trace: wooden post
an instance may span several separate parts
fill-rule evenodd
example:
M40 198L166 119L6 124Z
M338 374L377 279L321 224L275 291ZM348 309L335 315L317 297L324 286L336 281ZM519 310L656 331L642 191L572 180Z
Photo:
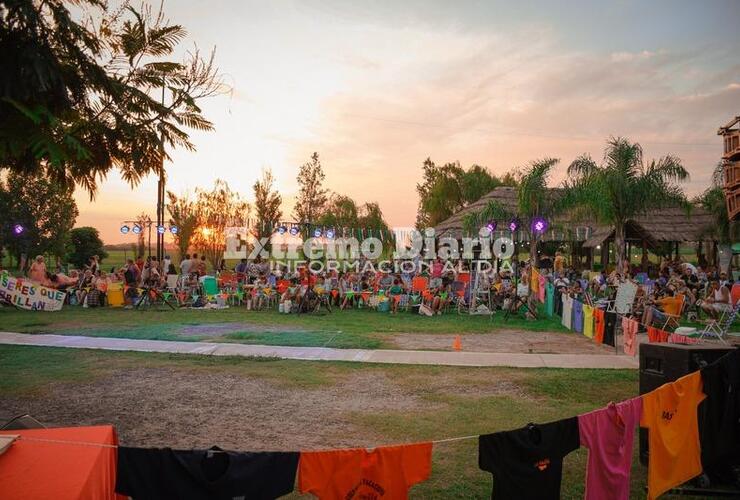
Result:
M602 270L606 270L609 264L609 241L607 240L601 244L601 260Z
M649 263L648 253L646 241L644 238L642 241L642 257L641 266L642 272L647 272Z

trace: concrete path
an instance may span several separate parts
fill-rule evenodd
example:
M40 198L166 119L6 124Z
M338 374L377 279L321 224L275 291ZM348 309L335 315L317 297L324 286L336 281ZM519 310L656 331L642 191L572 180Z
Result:
M356 362L424 365L471 366L483 367L576 368L638 369L638 359L624 355L540 354L401 350L373 350L254 345L247 344L145 340L116 338L0 332L0 344L97 349L107 350L253 357L271 357L300 360L351 361Z

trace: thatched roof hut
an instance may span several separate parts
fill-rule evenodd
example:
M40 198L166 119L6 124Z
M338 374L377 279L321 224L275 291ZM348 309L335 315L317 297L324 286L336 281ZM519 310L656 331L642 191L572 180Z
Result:
M656 209L647 214L636 217L627 222L627 240L644 240L652 247L658 242L693 242L711 240L707 235L714 224L713 216L699 206L694 206L689 214L680 207ZM595 221L574 212L557 215L550 223L551 227L543 236L543 241L564 241L583 242L584 247L593 248L612 238L614 229L600 224ZM507 211L513 214L517 214L517 188L500 186L439 224L435 228L437 237L451 236L458 239L466 235L465 224L466 215L475 212L479 212L491 201L496 201ZM552 196L558 196L560 188L554 188L550 190ZM516 236L520 241L528 236L523 232ZM505 221L498 221L500 226Z

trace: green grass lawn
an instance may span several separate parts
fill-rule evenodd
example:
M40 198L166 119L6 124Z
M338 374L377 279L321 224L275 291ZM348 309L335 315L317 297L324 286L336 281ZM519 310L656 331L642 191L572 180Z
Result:
M116 392L115 374L142 368L163 368L172 372L164 383L201 375L226 374L249 380L262 380L269 386L305 393L307 399L323 391L330 391L344 380L359 374L370 384L380 376L395 388L416 395L424 403L409 411L350 411L341 415L341 419L352 424L357 431L350 437L365 444L369 436L379 444L391 444L479 434L517 428L529 422L544 422L576 415L636 395L638 391L638 373L633 370L587 370L431 367L231 358L9 346L0 346L0 399L26 397L43 406L44 399L61 386L72 386L105 378L106 390ZM431 479L411 489L411 498L490 498L491 477L477 468L477 439L435 445ZM582 498L587 451L581 448L565 459L562 498ZM636 443L632 477L632 498L644 498L645 470L637 461ZM118 426L144 424L126 421L136 416L121 414L115 418ZM316 420L311 428L331 433L331 424ZM157 400L157 389L138 396L141 400ZM498 394L489 389L503 383L508 389ZM160 409L172 420L171 409L164 406ZM207 435L207 439L218 444L218 435ZM219 411L214 411L209 419L219 419ZM187 432L197 435L201 431L195 427ZM353 398L353 394L333 396ZM278 427L277 433L289 431Z
M452 312L440 316L428 317L410 313L388 314L366 309L339 311L323 315L286 315L271 311L248 311L243 308L233 308L222 310L156 310L92 309L65 306L60 312L39 312L0 308L0 330L27 333L51 333L160 340L213 340L259 344L303 346L328 346L340 348L376 348L389 347L388 339L399 333L468 334L490 333L506 329L534 331L566 332L558 318L549 318L543 315L538 320L530 321L515 317L505 320L500 313L493 317L462 315ZM225 323L247 323L243 331L236 330L219 337L177 333L184 327Z

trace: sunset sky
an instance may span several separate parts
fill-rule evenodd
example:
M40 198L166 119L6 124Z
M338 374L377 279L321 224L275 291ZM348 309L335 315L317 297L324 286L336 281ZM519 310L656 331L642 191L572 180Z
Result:
M413 225L417 204L415 185L420 179L422 162L429 156L437 163L458 160L465 168L476 162L499 174L546 155L562 159L552 183L561 181L572 158L587 151L600 160L606 137L620 134L642 144L649 159L671 153L680 157L692 175L685 191L693 195L705 189L722 150L716 128L740 113L740 4L737 0L689 1L546 2L405 0L401 2L171 0L164 5L170 21L184 25L190 33L184 49L217 47L217 63L233 93L203 102L204 113L216 124L215 132L192 134L198 152L173 151L167 188L176 192L211 186L217 177L252 199L252 185L263 167L272 167L289 217L297 187L297 167L318 150L326 173L326 187L361 201L378 201L391 226ZM150 177L134 190L115 176L110 176L92 204L82 190L77 194L81 213L76 224L97 226L107 244L135 240L119 233L119 223L144 210L155 216L156 179Z

